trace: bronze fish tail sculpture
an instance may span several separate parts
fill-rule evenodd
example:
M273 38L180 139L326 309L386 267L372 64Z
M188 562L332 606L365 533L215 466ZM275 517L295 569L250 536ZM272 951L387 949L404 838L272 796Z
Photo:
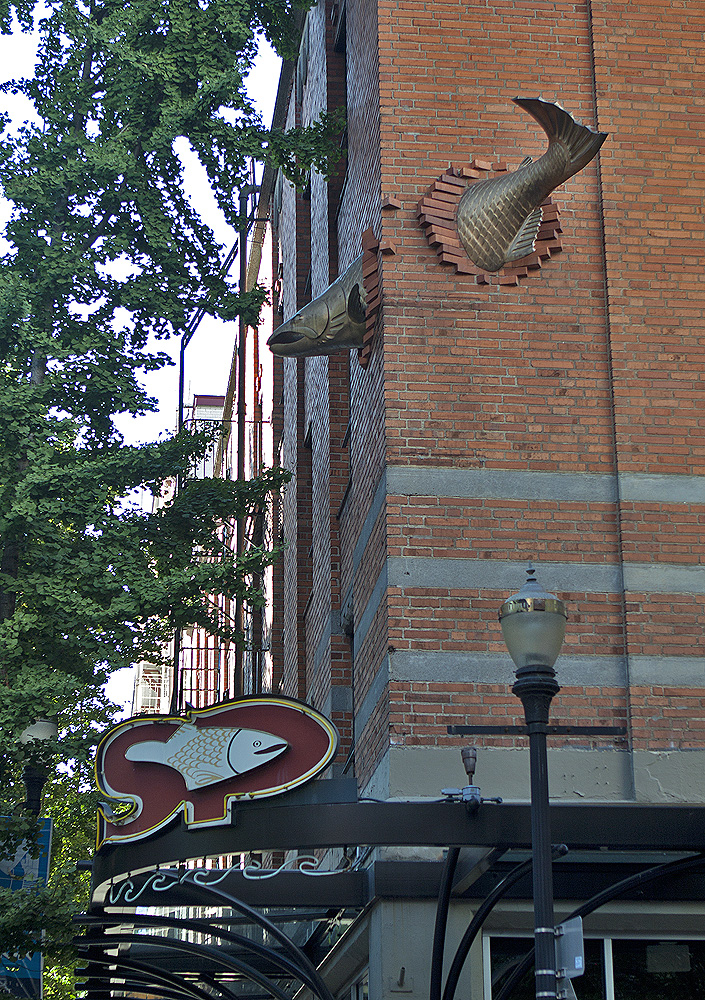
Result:
M366 298L363 281L362 266L362 255L338 278L318 297L305 305L293 316L274 331L267 341L273 354L284 357L295 356L324 356L348 349L362 347L365 330L365 312Z
M527 111L543 128L549 139L548 151L535 162L528 156L514 172L470 185L460 199L457 211L457 228L460 239L470 259L479 267L489 272L495 272L503 266L532 252L542 217L541 205L553 190L584 167L597 153L607 137L607 133L596 132L579 124L561 107L536 98L516 98L514 102Z

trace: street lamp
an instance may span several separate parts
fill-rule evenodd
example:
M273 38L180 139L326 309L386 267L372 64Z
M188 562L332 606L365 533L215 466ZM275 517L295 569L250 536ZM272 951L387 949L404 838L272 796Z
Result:
M49 774L49 768L44 761L35 762L26 765L24 771L24 779L26 794L25 808L38 818L41 808L41 801L43 789ZM23 731L19 738L22 745L35 744L40 750L47 741L55 739L58 733L58 727L56 719L41 718Z
M562 646L566 624L565 604L554 595L545 592L536 581L534 567L529 563L526 582L521 590L507 599L500 609L499 616L505 643L517 668L512 692L522 700L530 745L531 819L532 835L536 998L556 998L556 974L553 893L546 738L551 701L559 689L553 667Z

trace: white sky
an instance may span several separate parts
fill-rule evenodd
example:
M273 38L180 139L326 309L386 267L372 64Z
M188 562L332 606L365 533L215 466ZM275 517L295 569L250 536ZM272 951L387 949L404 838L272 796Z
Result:
M187 405L194 394L225 395L236 337L237 323L224 323L205 316L185 352L185 400ZM122 419L118 425L128 442L154 441L161 433L173 431L176 426L178 398L178 364L146 376L145 382L150 394L159 400L159 411L140 418ZM180 152L184 163L186 188L195 206L212 227L227 252L237 240L237 234L227 224L217 208L203 171L185 142ZM248 91L266 126L271 123L280 69L280 60L267 44L263 43L248 79ZM10 36L0 36L0 75L3 80L32 75L36 54L36 38L19 32ZM108 685L108 695L129 712L131 706L133 669L128 669L113 676ZM2 109L17 123L33 116L31 106L24 98L2 95ZM179 341L175 339L170 342L159 342L156 348L170 354L178 363ZM0 198L0 225L9 218L9 205ZM232 268L237 276L239 265L236 259Z
M225 393L235 341L237 323L223 324L206 316L186 349L185 398L187 403L194 393L221 395ZM172 431L176 425L178 386L178 368L173 366L148 376L146 383L151 394L160 400L160 412L132 420L124 420L118 425L129 441L152 441L163 431ZM203 171L185 142L179 151L184 162L186 187L193 202L204 218L208 220L227 252L237 240L237 235L225 222L215 203ZM266 124L271 123L279 74L280 60L266 43L260 46L260 53L248 78L248 91ZM0 74L3 80L32 74L36 52L36 41L33 35L24 35L19 32L11 36L0 36ZM22 98L2 95L2 110L7 111L16 123L32 116L32 106ZM178 361L178 339L171 342L159 342L156 348L171 354ZM0 221L5 222L8 216L9 206L0 199ZM232 267L237 276L239 266L236 259Z
M185 400L187 405L195 394L224 395L227 387L237 328L236 322L226 324L205 316L185 351ZM149 376L147 383L150 393L160 400L159 413L120 423L120 428L128 439L138 441L154 440L161 431L172 431L176 425L178 401L178 369L176 365ZM186 188L199 212L208 220L227 251L237 242L237 233L225 222L214 201L206 177L195 156L190 155L185 142L180 153L184 163ZM267 126L271 123L280 69L280 60L269 46L264 43L248 80L248 91ZM158 349L167 351L178 362L178 340L168 343L159 342ZM236 258L231 272L238 274L239 264Z

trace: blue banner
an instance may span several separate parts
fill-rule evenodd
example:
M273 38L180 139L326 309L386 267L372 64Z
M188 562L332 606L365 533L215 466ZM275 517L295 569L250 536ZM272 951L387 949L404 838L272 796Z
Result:
M40 829L38 839L40 849L38 857L33 858L26 844L19 849L13 858L0 861L0 888L10 889L14 891L32 891L47 884L49 869L52 823L50 818L42 818L38 820ZM42 954L37 952L18 958L0 956L0 984L14 996L36 1000L42 1000Z

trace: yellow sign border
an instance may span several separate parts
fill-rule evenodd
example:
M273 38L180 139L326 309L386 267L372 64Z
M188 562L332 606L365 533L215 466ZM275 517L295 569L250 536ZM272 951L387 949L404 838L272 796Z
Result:
M315 709L303 702L280 696L248 696L201 709L191 708L185 716L163 715L135 716L120 723L103 736L98 745L94 767L95 782L99 790L113 800L122 802L129 801L133 802L133 809L120 819L120 823L128 824L139 816L142 809L142 799L138 796L121 793L115 794L99 771L99 764L108 745L124 730L154 723L181 723L225 711L243 704L254 706L280 706L295 710L313 719L328 735L328 747L323 757L308 771L289 782L256 791L227 794L223 796L223 816L201 821L193 819L193 804L187 799L182 799L166 817L157 824L137 834L116 835L104 836L105 824L117 825L107 816L103 806L98 807L96 850L100 850L103 844L116 844L132 842L149 837L169 824L183 811L186 827L199 827L218 826L226 824L233 804L251 801L260 798L277 796L294 789L309 781L324 770L332 761L337 751L339 740L338 731L332 722Z

